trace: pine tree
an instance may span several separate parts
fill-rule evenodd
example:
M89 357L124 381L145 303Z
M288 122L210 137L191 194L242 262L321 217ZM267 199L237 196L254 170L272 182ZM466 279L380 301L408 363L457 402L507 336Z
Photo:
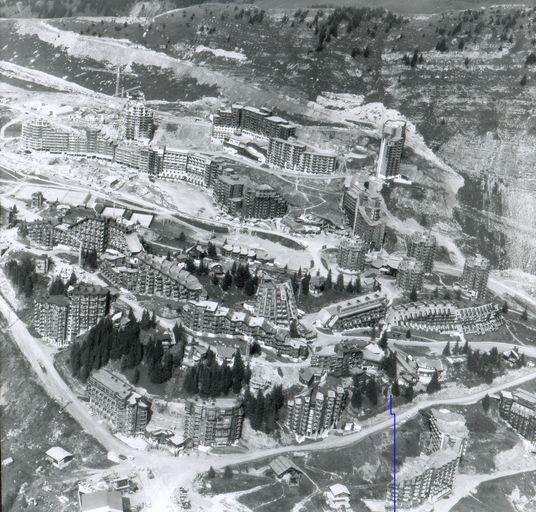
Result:
M378 346L383 350L387 350L386 349L388 345L388 337L387 332L388 331L384 330L383 331L378 342Z
M461 354L468 354L470 351L470 349L468 341L466 340L464 345L461 350Z
M393 396L394 397L398 397L400 394L400 388L398 380L395 380L392 385L391 388L391 392Z
M451 341L448 341L444 348L442 352L443 356L447 357L451 355L450 342Z
M378 402L378 387L376 381L372 378L367 382L366 389L366 396L372 406L376 406Z
M360 276L357 276L357 277L354 284L354 290L356 294L360 294L362 291L362 285L361 281Z
M350 280L347 285L346 288L346 292L350 294L353 294L354 292L354 286L351 280Z
M344 289L344 277L342 273L339 273L336 280L335 289L338 291L343 291Z
M238 348L234 356L232 371L232 377L233 381L232 385L232 389L235 394L237 394L240 392L244 378L245 372L244 365L240 350Z
M69 279L68 284L70 286L74 286L77 282L77 277L74 271L73 270Z
M488 394L486 394L482 400L482 406L485 412L488 413L490 406L490 398Z
M415 302L418 300L418 296L417 291L414 287L410 292L409 299L411 302Z
M332 276L331 269L329 269L328 272L326 280L324 283L324 288L325 290L329 290L331 289L333 285L332 280Z
M213 467L211 465L207 473L207 478L212 480L213 479L216 477L216 473Z
M507 302L505 301L504 300L501 310L503 314L507 314L509 310L509 307Z
M232 479L233 475L233 473L232 469L228 466L226 466L224 470L223 477L224 479L228 480Z
M520 316L523 321L527 321L528 319L528 313L526 307L521 314L521 316Z
M430 381L427 386L427 393L431 394L441 389L441 385L439 381L439 375L437 370L435 370L433 375Z
M409 329L407 329L406 334L406 338L409 339L411 338L411 330Z
M246 282L244 286L244 293L248 296L253 296L255 293L255 282L254 280L251 276Z
M291 338L299 338L300 336L298 328L298 323L296 319L293 319L290 324L289 329L289 334Z
M406 390L405 395L406 398L408 402L411 402L413 400L414 396L414 389L413 384L409 384Z
M360 389L354 387L352 394L351 403L352 407L357 410L361 409L362 405L362 395Z
M459 340L456 340L456 342L452 352L454 355L458 355L460 353Z
M228 271L227 271L224 276L222 283L221 282L221 287L223 291L227 291L230 287L232 284L233 279L232 278L231 273Z

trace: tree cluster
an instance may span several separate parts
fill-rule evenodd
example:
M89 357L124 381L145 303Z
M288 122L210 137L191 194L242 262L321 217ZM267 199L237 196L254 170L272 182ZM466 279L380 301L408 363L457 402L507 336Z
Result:
M5 268L6 275L10 280L17 291L28 298L32 296L34 291L34 285L38 277L35 271L35 263L29 256L24 255L19 262L14 259L8 261Z
M249 388L246 391L244 397L244 403L245 417L250 419L251 427L255 430L262 431L268 434L277 429L277 425L280 415L280 411L284 404L285 400L281 384L274 387L265 397L260 389L256 396L250 393Z
M233 284L237 289L242 289L247 296L253 296L256 292L258 285L258 278L250 273L249 265L237 265L235 261L230 271L228 270L225 274L222 280L221 285L222 290L225 291L229 290Z
M488 384L492 382L494 377L494 372L500 372L502 369L502 357L497 348L493 347L489 352L482 352L468 348L467 355L467 369L471 372L483 378Z
M214 352L209 348L197 364L189 368L186 372L183 387L184 391L189 394L198 394L204 397L208 397L215 398L224 395L228 395L231 391L236 394L240 393L243 386L248 384L250 377L250 369L244 363L239 349L234 354L233 366L229 366L225 361L221 364L218 363Z
M430 394L440 390L441 389L441 385L439 379L439 374L437 370L435 370L433 375L430 381L427 385L426 391Z
M93 249L82 252L81 265L84 268L88 268L92 270L97 269L98 265L98 257L97 253L95 249Z
M121 360L122 369L136 367L143 360L144 348L139 338L140 330L140 324L135 318L131 310L130 315L130 321L122 331L116 328L109 317L104 318L91 328L83 341L73 343L71 347L70 360L72 375L84 381L88 378L92 370L96 370L106 365L109 361Z

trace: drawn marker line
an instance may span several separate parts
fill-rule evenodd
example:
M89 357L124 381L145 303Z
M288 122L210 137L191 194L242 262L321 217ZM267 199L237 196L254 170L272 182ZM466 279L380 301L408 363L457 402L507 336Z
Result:
M389 401L389 411L393 418L393 436L394 440L393 457L393 474L394 478L393 489L393 502L394 512L398 511L397 510L397 504L396 483L396 475L397 471L396 464L396 453L397 455L396 440L397 435L396 432L396 414L393 410L393 397L391 393Z

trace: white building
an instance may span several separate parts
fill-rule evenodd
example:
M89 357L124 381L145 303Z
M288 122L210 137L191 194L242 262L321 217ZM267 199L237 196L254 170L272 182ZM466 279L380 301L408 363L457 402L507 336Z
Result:
M341 484L335 484L329 488L329 490L325 492L326 501L329 507L335 510L343 510L350 511L350 493L345 485Z

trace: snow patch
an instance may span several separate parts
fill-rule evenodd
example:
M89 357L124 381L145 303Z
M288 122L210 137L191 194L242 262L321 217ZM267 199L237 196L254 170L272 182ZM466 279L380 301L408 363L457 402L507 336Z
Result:
M240 62L244 62L247 61L247 57L243 53L235 51L231 51L220 49L215 49L200 45L196 47L195 52L196 53L208 52L213 54L214 56L219 57L226 59L232 60L236 60Z

